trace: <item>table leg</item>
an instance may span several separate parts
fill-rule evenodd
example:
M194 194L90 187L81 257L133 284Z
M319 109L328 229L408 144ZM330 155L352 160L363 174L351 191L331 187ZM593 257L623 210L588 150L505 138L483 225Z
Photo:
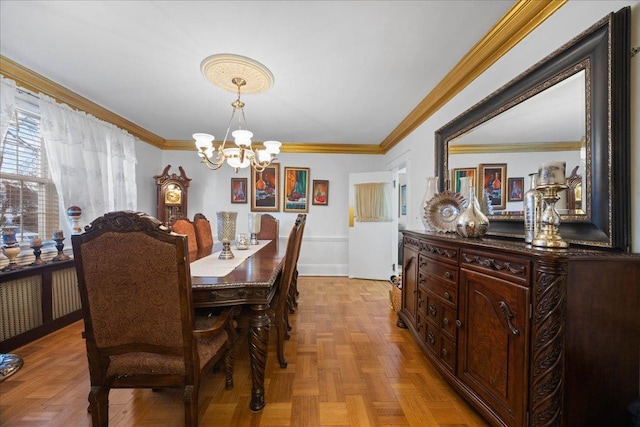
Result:
M265 401L264 378L269 340L270 324L270 319L266 312L269 307L268 304L251 305L253 312L250 323L249 340L249 350L251 363L252 383L252 397L250 407L251 411L261 411L265 405Z

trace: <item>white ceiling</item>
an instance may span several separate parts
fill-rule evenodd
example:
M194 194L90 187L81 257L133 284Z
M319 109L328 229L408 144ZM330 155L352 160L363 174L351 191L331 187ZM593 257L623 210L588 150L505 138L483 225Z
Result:
M511 0L489 1L74 1L27 1L1 0L0 5L0 54L71 90L164 139L190 141L194 132L210 133L221 139L224 135L235 95L210 84L200 73L200 61L214 53L232 53L249 57L269 67L275 78L275 84L267 93L243 96L247 123L256 141L274 139L284 142L362 144L380 144L513 4Z

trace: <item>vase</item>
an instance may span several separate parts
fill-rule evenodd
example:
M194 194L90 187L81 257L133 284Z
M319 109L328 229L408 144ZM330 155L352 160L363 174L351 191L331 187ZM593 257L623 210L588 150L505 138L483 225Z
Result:
M429 223L426 218L426 213L425 208L427 204L438 192L438 176L427 177L427 186L426 191L422 200L419 211L423 225L426 231L432 231L433 227Z
M236 248L240 250L245 250L249 248L249 235L246 233L239 233L236 238Z
M236 234L236 226L237 212L225 211L216 211L217 219L217 226L218 240L223 243L223 248L219 256L219 259L233 259L234 255L231 250L230 247L231 242L234 241Z
M259 243L257 236L261 229L261 213L248 213L248 226L250 234L250 245L258 245Z
M483 193L482 198L480 203L481 211L486 215L493 215L493 208L491 204L491 199L486 189L483 188Z
M537 189L538 173L530 173L530 189L523 195L524 213L524 221L525 243L531 243L535 239L539 231L540 225L540 218L542 214L544 204L542 192Z
M71 222L72 234L81 234L82 230L79 225L79 221L82 215L82 209L77 206L72 206L67 209L67 214Z
M459 180L460 186L458 190L458 193L462 195L464 197L468 205L468 195L469 189L473 184L473 177L471 176L468 176L464 177L460 177Z
M489 225L489 221L486 215L482 212L475 194L475 187L471 186L468 191L468 204L466 209L460 214L456 220L456 230L458 234L464 237L471 237L475 238L482 237L488 231Z

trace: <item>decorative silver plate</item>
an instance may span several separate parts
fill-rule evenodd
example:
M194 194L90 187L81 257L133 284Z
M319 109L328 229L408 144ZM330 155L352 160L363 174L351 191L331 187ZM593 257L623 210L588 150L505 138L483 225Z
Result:
M467 201L461 194L446 190L437 194L426 203L425 208L425 218L427 222L434 231L441 232L456 232L456 220L458 216L466 207Z

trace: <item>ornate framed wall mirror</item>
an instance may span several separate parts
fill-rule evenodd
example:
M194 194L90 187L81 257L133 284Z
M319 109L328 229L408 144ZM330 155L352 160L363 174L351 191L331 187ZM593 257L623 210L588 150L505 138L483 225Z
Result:
M526 178L524 191L528 189L528 174L535 172L542 162L565 160L571 189L566 191L558 205L561 218L560 234L571 244L629 250L631 240L630 191L630 88L630 11L628 7L609 15L513 80L435 132L436 158L436 172L441 190L445 188L454 169L469 168L488 163L506 164L506 176L502 177L505 186L508 178ZM522 238L524 234L522 201L509 201L504 208L489 215L490 223L489 235ZM476 187L483 185L481 176Z

